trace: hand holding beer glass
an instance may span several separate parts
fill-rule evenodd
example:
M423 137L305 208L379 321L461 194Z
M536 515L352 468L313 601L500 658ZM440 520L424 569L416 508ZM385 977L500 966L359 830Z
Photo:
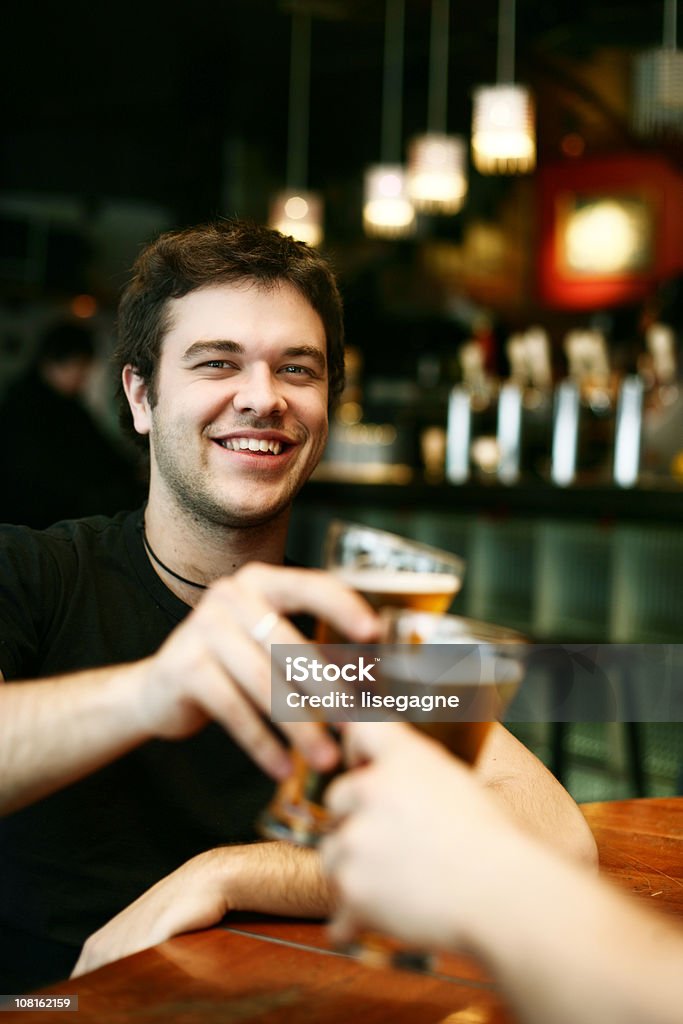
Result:
M332 521L327 533L324 554L324 567L362 594L376 608L389 606L445 613L461 586L465 565L458 556L390 533L360 524ZM285 839L307 846L315 846L326 829L327 815L321 804L322 792L332 776L314 772L297 751L292 751L294 773L279 786L274 798L258 821L259 830L268 838ZM321 620L317 626L315 639L317 643L331 644L342 643L343 639Z

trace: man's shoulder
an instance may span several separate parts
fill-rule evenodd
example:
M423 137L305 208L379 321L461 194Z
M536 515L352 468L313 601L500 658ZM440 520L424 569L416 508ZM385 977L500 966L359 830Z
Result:
M134 512L125 511L110 517L100 515L78 519L60 521L41 531L24 525L0 524L0 562L18 567L23 566L29 573L41 566L45 568L51 566L60 576L79 566L101 559L123 557L127 535L134 531L141 515L141 509Z
M0 666L6 678L34 678L129 660L149 654L166 636L154 615L154 605L139 581L136 565L130 551L136 542L140 513L123 513L110 517L98 516L60 522L43 531L20 526L0 526Z
M35 529L28 526L0 523L0 538L4 543L31 548L57 549L80 541L94 545L109 540L116 540L132 522L140 520L141 510L123 511L113 516L96 515L78 519L62 520L44 529Z
M110 538L114 539L123 532L131 519L138 520L141 516L141 510L132 511L122 511L112 516L96 515L77 519L63 520L56 523L44 530L34 532L44 535L48 543L53 541L60 542L65 542L78 538L82 538L93 543Z

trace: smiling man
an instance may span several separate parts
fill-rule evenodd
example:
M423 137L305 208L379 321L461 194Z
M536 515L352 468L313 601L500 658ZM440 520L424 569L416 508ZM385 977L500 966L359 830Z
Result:
M178 534L183 557L187 559L187 518L200 530L204 544L218 542L218 556L225 551L225 530L248 530L256 558L281 561L292 500L321 458L327 438L328 379L325 330L320 316L292 285L282 282L263 287L252 283L215 284L169 302L169 326L153 389L130 363L123 369L123 379L137 432L150 437L151 467L147 529L166 549L176 543L169 534Z
M291 502L320 459L327 436L328 411L343 383L343 331L340 295L326 262L316 251L268 229L234 221L164 235L142 252L120 305L118 358L126 406L137 436L150 447L149 500L142 511L60 523L41 533L17 526L0 528L0 671L7 683L0 688L0 824L0 991L20 992L69 974L88 935L78 971L165 939L180 930L213 924L231 909L322 916L329 910L329 894L315 853L279 843L256 843L253 822L270 797L273 778L283 778L292 767L284 745L263 719L270 706L269 644L304 640L287 615L314 612L351 640L373 641L377 618L361 598L327 573L282 567ZM533 756L500 728L480 761L480 776L526 825L580 856L591 858L591 841L577 807ZM301 723L281 727L316 769L335 764L337 750L320 725Z

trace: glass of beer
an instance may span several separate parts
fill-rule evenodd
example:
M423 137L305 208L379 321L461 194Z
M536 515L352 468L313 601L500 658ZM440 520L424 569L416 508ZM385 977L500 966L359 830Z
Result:
M323 561L324 567L363 595L373 607L398 607L430 612L446 612L461 586L465 570L465 561L456 555L382 530L360 524L332 520L327 531ZM315 639L322 643L342 642L325 623L319 623Z
M452 753L470 765L475 763L493 722L502 719L521 682L528 645L527 639L515 630L463 617L386 608L381 611L382 628L381 643L391 645L389 653L382 658L382 689L395 695L400 691L413 706L400 714L421 730L439 741ZM456 707L448 706L449 695L459 698ZM449 651L449 645L466 645L455 652ZM438 655L424 645L438 645Z
M449 751L470 765L476 762L494 721L502 718L523 678L527 641L521 634L509 629L461 617L390 608L381 610L382 628L381 678L373 697L378 707L378 720L400 717L408 720L421 731L443 744ZM373 966L396 966L422 972L432 969L432 957L423 951L407 948L394 940L378 933L363 930L354 941L345 945L344 951ZM393 698L390 711L383 702L388 695Z
M323 559L324 567L362 594L375 608L391 607L444 613L461 587L465 569L465 562L456 555L373 527L334 520L327 530ZM311 769L295 749L292 756L295 771L278 788L273 799L256 824L266 838L287 839L301 845L316 846L326 828L327 816L321 805L322 792L336 772L318 773ZM319 619L314 638L319 644L340 644L345 640L326 623Z

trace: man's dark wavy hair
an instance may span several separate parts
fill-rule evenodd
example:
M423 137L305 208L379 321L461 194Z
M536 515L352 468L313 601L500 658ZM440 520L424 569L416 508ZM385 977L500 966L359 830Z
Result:
M208 224L163 234L143 250L134 265L131 279L121 297L118 314L118 339L114 360L120 382L122 369L129 363L147 384L150 403L156 404L156 378L163 338L170 328L169 300L182 297L195 290L212 285L252 282L262 288L274 287L283 281L293 286L320 316L326 333L330 407L336 402L344 384L344 334L342 300L335 279L328 263L315 249L262 225L236 220L220 220ZM131 414L122 388L119 383L121 425L146 447L147 441L133 430Z

